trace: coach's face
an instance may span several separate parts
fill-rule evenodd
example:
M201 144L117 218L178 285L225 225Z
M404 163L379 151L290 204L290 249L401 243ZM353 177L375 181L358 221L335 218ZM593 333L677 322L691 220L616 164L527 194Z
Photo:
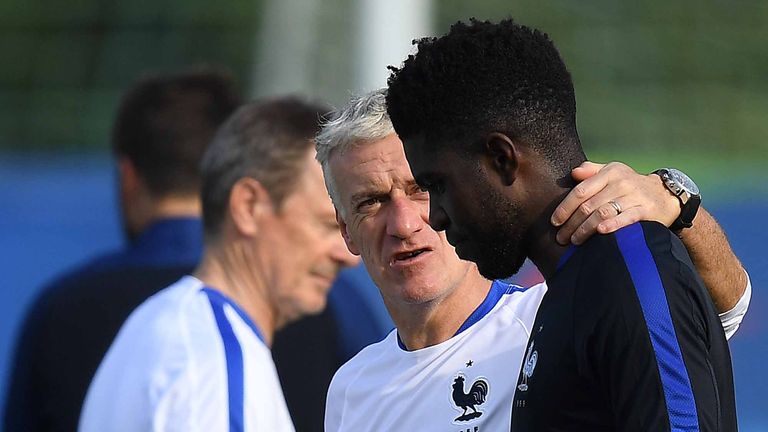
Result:
M348 248L354 254L361 255L369 273L379 287L388 307L400 303L419 304L442 299L453 291L473 267L471 263L460 260L444 236L431 228L428 222L429 200L428 194L417 186L411 173L399 138L393 133L383 140L354 146L343 153L331 155L330 166L336 188L339 211L338 218L340 227Z

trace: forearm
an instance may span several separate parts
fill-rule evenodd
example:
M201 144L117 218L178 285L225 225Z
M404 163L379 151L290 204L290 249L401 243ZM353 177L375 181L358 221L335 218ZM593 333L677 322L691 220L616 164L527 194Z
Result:
M719 312L725 312L733 308L744 293L747 285L747 277L744 269L731 248L723 230L711 215L704 208L700 208L694 220L692 227L681 231L680 236L716 307Z

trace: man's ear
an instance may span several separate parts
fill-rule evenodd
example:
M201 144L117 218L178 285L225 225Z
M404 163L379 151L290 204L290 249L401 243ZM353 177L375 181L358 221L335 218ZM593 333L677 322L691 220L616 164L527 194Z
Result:
M490 170L498 175L503 185L508 186L514 182L517 175L520 155L519 150L513 141L505 134L495 132L488 135L486 139L485 145L487 160Z
M347 225L341 216L340 213L336 207L334 207L336 219L342 236L346 244L349 251L354 255L358 256L360 255L360 251L356 244L352 240L347 230Z
M135 238L146 226L150 221L153 216L155 206L150 193L143 178L132 161L127 157L123 155L118 155L116 163L119 178L117 184L121 210L124 227L130 238Z
M119 179L119 185L122 196L129 199L136 197L141 187L141 181L137 170L133 162L127 156L118 156L117 164Z
M251 237L258 233L262 216L272 207L272 203L271 198L268 192L260 182L252 178L245 177L238 180L233 186L230 192L228 205L229 211L229 216L232 221L235 228L240 234Z

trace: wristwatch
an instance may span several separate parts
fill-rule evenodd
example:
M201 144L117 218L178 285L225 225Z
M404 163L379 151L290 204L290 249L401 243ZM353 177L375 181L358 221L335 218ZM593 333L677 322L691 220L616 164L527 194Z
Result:
M662 168L652 172L652 174L657 174L661 178L662 182L671 193L678 198L681 207L681 211L678 217L669 228L673 231L679 231L685 228L690 228L695 217L701 202L701 198L699 189L695 183L684 173L674 168Z

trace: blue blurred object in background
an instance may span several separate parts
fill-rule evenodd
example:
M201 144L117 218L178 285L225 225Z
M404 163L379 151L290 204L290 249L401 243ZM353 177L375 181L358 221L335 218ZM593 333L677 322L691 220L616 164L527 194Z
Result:
M0 256L3 278L0 295L0 369L2 376L0 391L4 403L8 380L7 376L16 342L16 336L27 309L43 286L55 277L94 256L121 246L122 238L115 191L114 166L108 155L71 155L55 157L31 154L19 155L0 155Z
M109 155L80 155L54 156L5 154L0 157L0 255L3 279L0 295L0 370L3 374L0 389L4 402L8 369L18 329L27 307L45 283L72 266L100 253L119 247L122 241L114 188L114 174ZM724 227L735 250L750 273L754 290L749 313L731 344L736 384L740 429L747 432L768 430L768 413L765 409L765 390L768 386L768 371L764 366L768 353L768 323L764 318L768 309L768 256L764 251L768 238L762 223L768 213L768 195L762 195L762 188L758 188L758 196L733 192L730 199L722 196L715 202L706 201L705 205ZM755 183L767 180L755 178Z

